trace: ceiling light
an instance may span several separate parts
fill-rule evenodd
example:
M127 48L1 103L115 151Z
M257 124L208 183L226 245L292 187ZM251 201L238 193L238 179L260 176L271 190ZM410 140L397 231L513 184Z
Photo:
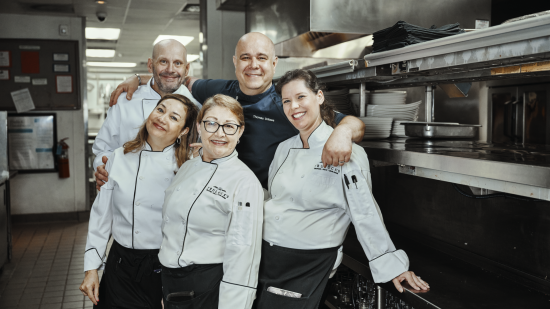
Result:
M187 57L187 62L189 63L194 61L198 59L199 57L199 55L193 54L188 54Z
M87 66L100 67L136 67L137 63L121 62L87 62Z
M96 57L107 58L111 58L115 56L115 50L109 49L86 49L86 56L89 57Z
M154 46L157 42L168 39L173 39L178 41L184 45L184 46L188 44L192 41L193 41L194 37L190 36L182 36L164 35L159 35L156 39L153 44Z
M183 9L182 11L185 12L191 12L195 13L196 12L200 12L200 5L198 4L187 4Z
M85 32L86 39L91 39L112 40L116 40L119 38L120 32L121 30L117 28L100 28L86 27Z
M96 0L96 3L99 4L105 4L106 2L107 1L100 0Z

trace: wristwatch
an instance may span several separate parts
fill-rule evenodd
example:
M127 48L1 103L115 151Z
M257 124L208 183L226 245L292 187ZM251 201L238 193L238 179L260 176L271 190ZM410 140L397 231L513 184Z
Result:
M138 88L140 86L142 81L140 75L136 73L135 75L138 79Z

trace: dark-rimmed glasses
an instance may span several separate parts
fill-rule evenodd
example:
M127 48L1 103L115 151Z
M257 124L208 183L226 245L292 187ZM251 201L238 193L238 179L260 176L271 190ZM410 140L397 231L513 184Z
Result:
M236 124L230 123L224 124L222 125L214 121L210 121L206 120L208 121L202 121L204 125L206 131L210 133L216 133L221 126L223 131L226 135L233 135L238 131L241 126Z

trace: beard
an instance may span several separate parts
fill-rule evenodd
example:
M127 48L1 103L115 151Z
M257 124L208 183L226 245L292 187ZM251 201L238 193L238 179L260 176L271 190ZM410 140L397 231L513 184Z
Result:
M161 72L160 74L155 70L157 69L153 68L153 76L155 84L156 84L161 92L166 93L174 93L183 84L184 80L185 79L181 77L181 75L175 72L171 73ZM166 77L173 77L178 78L177 82L174 83L169 85L162 82L161 76Z

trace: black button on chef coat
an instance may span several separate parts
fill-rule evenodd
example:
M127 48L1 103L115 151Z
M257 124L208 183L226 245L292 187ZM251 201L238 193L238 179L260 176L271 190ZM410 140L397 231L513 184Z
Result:
M207 79L205 80L196 80L192 87L192 94L202 105L207 98L218 94L222 94L230 96L237 99L244 109L245 125L245 129L239 143L236 148L239 154L239 159L245 163L256 175L264 188L267 188L268 171L278 145L283 141L300 133L290 122L284 113L281 99L275 91L275 86L273 85L264 93L252 96L245 95L241 91L237 80L225 80L219 79L215 80ZM339 123L346 115L340 113L336 113L335 122Z

